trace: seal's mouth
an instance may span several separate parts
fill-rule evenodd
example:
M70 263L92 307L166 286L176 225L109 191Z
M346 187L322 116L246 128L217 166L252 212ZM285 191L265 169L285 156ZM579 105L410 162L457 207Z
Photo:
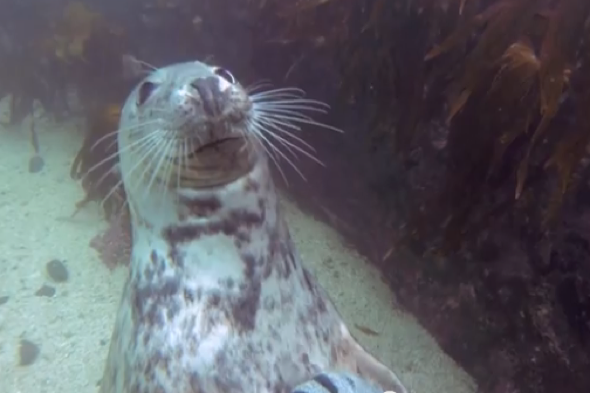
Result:
M217 186L231 182L242 176L253 168L255 161L247 146L248 142L246 136L234 135L211 139L189 151L184 152L181 156L176 156L167 163L172 165L172 170L165 169L158 170L158 175L166 179L165 182L176 182L179 187L199 188Z
M244 141L243 137L234 136L232 137L228 137L215 140L198 147L190 153L188 155L189 158L193 158L197 155L201 154L205 152L214 152L223 153L224 151L233 150L234 147L238 145L243 145Z

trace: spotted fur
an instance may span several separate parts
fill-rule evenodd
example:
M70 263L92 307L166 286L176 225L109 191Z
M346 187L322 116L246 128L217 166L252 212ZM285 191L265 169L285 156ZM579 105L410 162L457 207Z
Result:
M328 370L344 370L372 381L388 391L407 392L395 375L363 349L352 337L327 295L302 263L290 236L271 178L264 150L248 137L247 121L253 110L246 90L221 70L196 61L165 67L154 72L132 92L124 106L118 139L121 170L132 216L133 242L130 273L121 300L100 393L287 393L319 373ZM184 163L179 165L178 149L161 158L165 165L138 164L144 156L136 142L150 133L166 137L165 142L175 143L195 135ZM215 141L229 141L220 147Z

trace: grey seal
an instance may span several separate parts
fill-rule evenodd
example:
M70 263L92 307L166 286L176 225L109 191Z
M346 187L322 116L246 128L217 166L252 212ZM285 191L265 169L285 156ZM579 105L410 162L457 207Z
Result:
M281 155L273 141L278 141L290 151L304 151L291 131L306 123L320 125L303 113L324 110L320 102L304 98L297 89L280 89L254 92L259 86L244 88L228 70L196 61L171 65L154 70L132 91L123 108L118 133L119 169L128 200L132 224L132 252L130 270L120 303L100 391L104 393L284 393L312 388L327 375L337 376L349 387L357 385L348 375L353 375L384 390L407 393L396 375L361 347L351 335L331 300L303 264L291 238L269 170L269 160Z

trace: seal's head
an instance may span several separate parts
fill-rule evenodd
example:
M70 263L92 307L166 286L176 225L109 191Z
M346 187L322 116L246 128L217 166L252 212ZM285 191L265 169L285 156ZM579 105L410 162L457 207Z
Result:
M158 184L168 188L204 188L218 186L229 183L249 172L257 164L266 160L265 150L275 160L280 157L292 163L288 156L276 147L277 143L282 144L290 152L298 152L315 159L310 147L290 131L299 129L298 124L306 123L320 125L304 115L305 111L323 111L327 106L320 102L303 98L303 91L296 89L278 89L256 93L260 85L245 89L228 70L195 61L181 63L158 69L146 77L133 91L123 109L118 139L123 174L151 187ZM129 183L131 179L124 179L125 183Z
M251 137L247 132L253 116L253 103L246 91L227 70L197 62L178 64L156 70L138 85L125 104L119 136L119 154L131 156L131 161L142 162L143 175L138 171L143 181L181 187L209 187L232 181L251 169L257 159Z

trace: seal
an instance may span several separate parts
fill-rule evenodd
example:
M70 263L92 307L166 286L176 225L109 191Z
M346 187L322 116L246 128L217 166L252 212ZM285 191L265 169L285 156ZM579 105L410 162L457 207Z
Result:
M281 89L253 92L261 86L244 88L228 70L195 61L167 66L153 71L132 91L123 108L118 133L119 168L131 212L132 244L130 271L120 303L100 391L104 393L247 393L287 393L316 377L325 382L324 372L352 373L386 390L402 393L407 392L396 375L363 349L353 338L329 297L302 263L293 243L281 209L269 168L269 160L277 157L277 140L292 152L303 151L291 131L304 124L319 124L303 113L324 108L320 102L304 98L297 89Z

